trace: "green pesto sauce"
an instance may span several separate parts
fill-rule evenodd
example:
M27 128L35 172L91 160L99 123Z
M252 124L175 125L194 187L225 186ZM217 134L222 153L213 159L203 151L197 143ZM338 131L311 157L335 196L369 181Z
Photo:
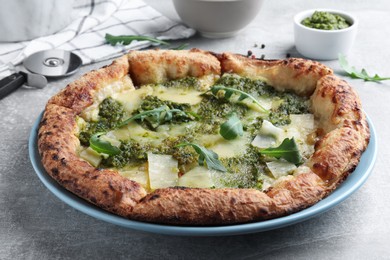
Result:
M185 78L174 80L169 81L164 83L164 86L169 87L175 87L186 88L190 88L199 89L201 86L200 82L197 78L193 77L187 77Z
M304 25L304 26L316 29L325 30L338 30L347 28L351 26L351 25L346 19L339 15L328 13L330 12L315 11L311 17L306 18L300 23Z
M264 163L261 159L261 154L260 156L259 150L252 146L248 146L245 156L240 156L228 158L222 158L221 161L227 170L226 177L220 181L227 187L244 188L255 188L259 186L259 182L258 178L264 171Z
M199 155L190 147L176 147L179 143L188 142L196 142L197 138L206 134L217 135L221 126L233 112L242 120L245 132L249 133L250 141L256 136L262 125L263 120L267 120L278 126L290 123L289 114L301 114L309 112L308 98L285 92L279 92L261 80L255 80L229 75L224 75L214 84L238 89L257 97L265 97L277 100L278 106L271 108L269 115L257 116L248 120L247 116L251 109L241 102L235 102L212 94L208 92L202 94L202 101L198 104L192 106L188 104L162 100L155 96L145 96L133 115L157 108L163 105L167 106L171 109L179 109L186 112L186 115L175 118L163 124L179 125L192 122L192 127L188 127L183 135L169 135L158 144L142 143L133 139L127 140L121 140L120 154L110 156L102 160L100 167L109 167L122 168L128 165L139 165L147 162L147 151L159 154L169 154L178 160L180 170L186 169L186 165L196 165ZM219 158L227 170L221 182L226 187L253 188L261 188L261 181L259 176L264 173L265 164L257 148L251 146L249 141L244 155L228 158ZM95 122L87 122L86 126L79 134L81 145L88 146L90 137L94 134L100 132L107 132L113 129L121 122L127 118L123 104L111 98L106 98L99 106L99 120ZM201 83L195 78L186 78L165 83L165 87L181 87L199 89ZM137 124L151 131L159 131L149 125L147 120L136 120Z
M178 109L182 111L187 112L186 114L173 114L173 119L172 117L171 123L178 124L195 120L196 113L191 112L191 105L184 103L178 103L159 99L158 97L149 95L144 98L140 106L133 114L133 115L158 108L162 106L166 106L170 109ZM138 119L137 122L147 129L151 130L156 130L153 124L153 117L146 120L142 120Z
M96 133L105 132L110 130L116 127L122 120L125 113L122 104L115 100L110 97L103 100L99 107L99 120L95 122L88 122L86 127L79 135L79 139L81 144L85 146L89 146L89 140L92 135Z

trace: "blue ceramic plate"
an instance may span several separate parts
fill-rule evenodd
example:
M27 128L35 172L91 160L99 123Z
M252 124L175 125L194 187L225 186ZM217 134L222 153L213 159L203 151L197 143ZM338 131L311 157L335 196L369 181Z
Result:
M221 226L200 227L178 226L155 224L135 221L123 218L105 211L87 202L66 190L50 177L42 166L40 157L37 147L37 133L41 115L36 121L31 131L29 142L29 155L33 166L39 178L50 191L60 199L72 207L84 213L101 220L114 224L128 228L150 232L173 235L206 236L236 235L259 232L275 229L294 224L308 219L318 215L326 211L340 203L361 187L368 177L374 165L377 152L377 144L375 131L370 119L368 119L371 132L371 138L367 149L363 155L359 164L355 171L351 174L343 184L327 197L313 206L299 212L287 216L265 221L245 224Z

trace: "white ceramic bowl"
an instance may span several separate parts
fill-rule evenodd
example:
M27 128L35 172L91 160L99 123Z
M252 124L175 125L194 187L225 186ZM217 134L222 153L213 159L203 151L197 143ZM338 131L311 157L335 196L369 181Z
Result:
M200 32L204 37L213 38L221 38L233 36L250 23L257 15L262 5L264 0L173 0L176 11L184 23Z
M357 33L358 21L354 16L345 12L331 9L315 9L311 10L307 10L297 14L294 18L294 35L296 48L299 53L308 58L322 60L330 60L337 59L339 53L343 54L347 54L353 44ZM323 30L310 28L303 25L301 23L304 19L311 16L316 11L323 11L339 15L347 20L351 25L350 27L338 30Z

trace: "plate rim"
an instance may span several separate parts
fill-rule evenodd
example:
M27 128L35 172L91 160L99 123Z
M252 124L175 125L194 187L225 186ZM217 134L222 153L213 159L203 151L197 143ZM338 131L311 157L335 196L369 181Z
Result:
M44 112L42 112L35 121L30 132L28 143L29 158L35 172L45 187L59 199L73 208L95 218L109 223L128 228L148 232L169 235L192 236L215 236L238 235L261 232L280 228L298 223L307 220L325 212L337 205L346 199L361 187L366 181L371 173L376 161L377 153L377 140L376 131L370 118L366 115L370 130L370 141L366 150L363 154L361 159L357 167L345 181L334 191L326 197L312 206L293 214L273 219L262 221L249 223L219 226L207 226L203 227L195 226L184 226L157 224L138 221L127 219L99 208L65 189L49 176L43 167L37 147L38 127ZM351 181L351 176L355 176L359 174L363 176L357 177L357 181ZM367 164L361 161L368 162Z

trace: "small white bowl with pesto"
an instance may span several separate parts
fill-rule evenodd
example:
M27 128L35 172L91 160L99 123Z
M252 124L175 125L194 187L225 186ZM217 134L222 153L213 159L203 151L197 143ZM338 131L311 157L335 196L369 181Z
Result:
M357 35L358 22L357 18L353 15L343 11L328 9L315 9L311 10L307 10L299 13L294 17L294 33L295 45L299 53L308 58L320 60L332 60L337 59L339 54L347 55L352 46Z

